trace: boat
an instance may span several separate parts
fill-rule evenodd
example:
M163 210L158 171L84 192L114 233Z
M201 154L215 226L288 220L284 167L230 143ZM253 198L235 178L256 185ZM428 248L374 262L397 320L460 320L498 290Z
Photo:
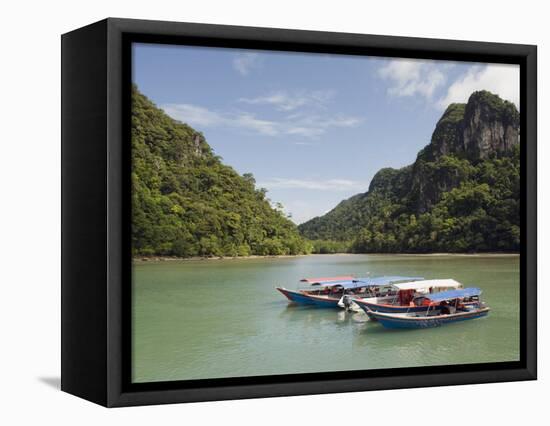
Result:
M423 306L423 312L418 311L401 313L391 313L368 311L369 318L377 320L383 327L394 329L413 329L437 327L446 324L484 317L488 315L490 308L480 301L481 290L478 288L464 288L462 289L445 291L437 293L424 295L417 298L414 303Z
M370 311L389 313L423 312L425 307L414 305L413 300L418 295L435 293L448 290L454 290L463 288L463 285L454 279L433 279L429 280L411 280L407 282L390 283L391 289L385 293L383 292L376 296L367 298L358 296L352 301L367 313Z
M420 277L387 276L377 277L358 278L342 280L331 280L331 278L315 279L304 279L299 281L314 283L308 288L304 289L292 290L282 287L275 288L281 293L292 303L321 307L334 308L342 308L351 309L355 297L367 296L371 297L379 294L378 290L382 287L388 286L388 284L406 281L410 282L416 279L423 279Z

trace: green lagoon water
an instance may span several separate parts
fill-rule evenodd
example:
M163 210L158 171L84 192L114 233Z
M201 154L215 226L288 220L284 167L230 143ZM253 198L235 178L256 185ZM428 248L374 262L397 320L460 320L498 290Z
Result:
M404 255L317 255L291 258L280 258L138 262L133 265L133 381L142 382L369 369L506 361L519 360L519 256L481 256L440 255L420 256ZM275 290L276 285L296 289L298 280L303 277L354 274L363 276L368 272L371 276L388 275L422 276L426 278L453 278L468 286L478 286L484 290L483 298L492 309L488 317L432 329L414 330L387 330L375 322L369 322L363 313L348 313L338 310L288 305L287 300Z

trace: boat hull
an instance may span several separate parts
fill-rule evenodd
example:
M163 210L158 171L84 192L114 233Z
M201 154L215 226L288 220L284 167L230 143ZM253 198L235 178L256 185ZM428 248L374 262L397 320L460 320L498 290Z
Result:
M399 315L377 312L370 312L369 316L375 319L386 328L395 329L416 329L438 327L446 324L480 318L488 315L490 308L483 308L474 311L443 315L438 315L430 317L416 317Z
M289 301L297 304L314 306L318 307L329 308L340 308L338 304L339 300L338 298L329 298L320 296L310 295L303 292L291 290L283 288L278 287L277 290L283 294Z
M429 308L426 306L403 306L395 305L377 304L369 302L359 299L354 299L354 301L357 305L361 307L365 313L373 312L394 313L425 312Z

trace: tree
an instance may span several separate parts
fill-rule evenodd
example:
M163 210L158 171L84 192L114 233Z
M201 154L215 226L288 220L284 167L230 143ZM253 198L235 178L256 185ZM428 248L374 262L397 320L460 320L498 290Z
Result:
M254 177L250 172L240 176L235 170L221 162L221 158L213 153L203 134L183 123L173 120L151 102L134 87L132 112L132 243L134 255L201 256L247 256L253 254L306 254L311 246L299 235L296 226L283 214L284 208L280 203L273 209L266 197L267 190L257 187Z

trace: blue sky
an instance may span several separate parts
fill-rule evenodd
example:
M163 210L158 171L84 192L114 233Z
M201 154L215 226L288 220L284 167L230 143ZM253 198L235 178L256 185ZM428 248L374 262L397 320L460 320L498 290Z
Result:
M297 224L329 211L342 200L367 189L372 176L382 167L401 167L414 162L418 151L428 143L436 123L449 102L465 102L474 90L487 89L517 104L519 100L519 66L347 56L144 44L135 44L133 48L133 80L141 91L168 114L202 132L215 152L240 173L254 173L258 186L268 189L268 197L274 202L281 202Z

